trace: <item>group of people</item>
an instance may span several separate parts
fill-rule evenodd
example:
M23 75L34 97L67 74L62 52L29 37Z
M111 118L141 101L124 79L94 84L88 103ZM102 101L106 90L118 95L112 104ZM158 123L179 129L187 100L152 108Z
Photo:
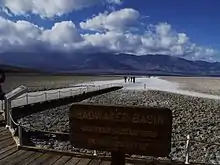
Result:
M126 82L131 82L135 83L135 77L130 77L132 76L127 77L129 76L124 76L124 80L126 84Z

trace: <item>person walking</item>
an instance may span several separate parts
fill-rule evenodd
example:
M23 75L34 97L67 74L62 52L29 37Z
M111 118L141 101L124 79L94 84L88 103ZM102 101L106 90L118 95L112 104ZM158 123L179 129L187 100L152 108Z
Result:
M127 81L127 76L124 76L124 80L126 84Z

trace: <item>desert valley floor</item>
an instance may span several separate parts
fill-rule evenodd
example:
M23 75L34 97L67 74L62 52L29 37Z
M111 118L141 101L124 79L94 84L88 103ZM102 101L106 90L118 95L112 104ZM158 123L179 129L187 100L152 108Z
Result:
M166 107L172 109L173 119L172 150L169 156L174 160L179 160L184 161L184 153L185 141L181 141L189 134L191 138L192 138L199 142L192 143L191 150L191 160L197 162L203 162L216 164L220 164L220 146L211 144L220 144L220 80L219 78L172 77L143 77L145 76L136 78L136 83L129 82L125 83L122 77L94 78L88 77L73 84L94 86L103 85L111 83L124 85L123 89L94 97L82 101L88 103L118 105L133 105L149 107ZM71 104L70 104L30 115L20 119L19 121L22 125L31 129L37 129L47 131L69 132L69 124L68 111ZM75 148L71 145L69 141L50 140L45 142L40 139L34 139L33 137L32 141L35 146L40 146L46 148L51 148L64 151L93 152L88 150ZM52 82L59 88L59 83L61 82L67 85L76 82L73 76L64 83L64 78L61 77L57 80ZM138 155L131 155L131 157L146 158L146 157ZM37 88L34 88L34 92L38 89L43 89L43 84ZM104 152L98 152L98 154L107 155L110 153ZM55 87L47 84L47 89ZM31 84L31 77L28 81L27 85ZM16 83L19 84L19 79L18 77ZM30 87L31 91L34 87ZM9 89L12 87L6 87Z

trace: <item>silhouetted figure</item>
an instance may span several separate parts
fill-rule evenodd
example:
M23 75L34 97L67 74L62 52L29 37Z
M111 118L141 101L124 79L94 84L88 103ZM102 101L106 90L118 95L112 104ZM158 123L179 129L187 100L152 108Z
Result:
M5 79L5 74L3 70L0 70L0 100L4 100L5 93L3 92L2 87L2 83L4 83Z
M125 84L127 80L127 76L124 76L124 78Z
M135 83L135 77L132 77L133 83Z

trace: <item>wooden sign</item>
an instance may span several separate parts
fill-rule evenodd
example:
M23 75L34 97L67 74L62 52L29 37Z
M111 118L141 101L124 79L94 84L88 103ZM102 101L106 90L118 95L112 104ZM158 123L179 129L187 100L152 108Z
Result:
M120 153L137 154L142 155L159 157L168 156L170 152L171 148L172 117L172 113L171 110L164 108L150 108L114 106L95 105L89 104L73 104L70 110L70 137L72 144L76 147L81 148L85 148L94 150L98 150L109 151L113 153Z

